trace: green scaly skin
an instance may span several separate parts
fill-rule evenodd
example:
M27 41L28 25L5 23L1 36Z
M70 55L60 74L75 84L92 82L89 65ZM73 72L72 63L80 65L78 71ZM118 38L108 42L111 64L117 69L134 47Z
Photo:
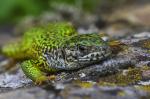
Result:
M13 44L4 45L1 50L2 54L8 57L12 57L14 60L21 61L21 67L27 77L36 82L39 83L47 80L47 75L46 77L45 73L57 72L59 70L72 70L87 66L90 64L96 63L102 60L107 57L111 54L111 51L109 50L109 46L104 42L98 34L94 34L78 35L74 28L71 24L63 22L59 22L61 23L52 23L45 26L34 28L26 32L23 37L21 41Z

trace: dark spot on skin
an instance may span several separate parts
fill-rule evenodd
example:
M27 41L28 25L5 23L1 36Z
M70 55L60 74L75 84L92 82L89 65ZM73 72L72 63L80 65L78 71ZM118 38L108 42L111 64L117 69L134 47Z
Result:
M78 48L80 51L85 53L87 50L88 49L84 46L81 46L81 44Z
M93 61L93 58L90 58L90 61Z
M66 54L64 50L61 50L63 59L65 59L65 54Z
M60 54L58 57L61 58L62 58Z
M81 50L85 50L85 47L81 46L79 46L80 51Z
M94 56L94 54L91 54L92 59Z
M96 57L99 57L99 54L96 54Z
M104 53L101 53L102 56L105 57Z

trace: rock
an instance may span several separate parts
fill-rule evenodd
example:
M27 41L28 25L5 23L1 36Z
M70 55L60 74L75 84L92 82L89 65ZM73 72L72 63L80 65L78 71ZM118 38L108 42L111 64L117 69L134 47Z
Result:
M0 75L0 80L1 78L0 83L0 87L3 88L9 88L14 89L26 86L29 86L31 84L31 80L27 79L24 75L21 70L18 70L17 73L14 74L4 73Z
M122 20L123 20L133 24L136 25L146 26L150 26L150 20L149 16L150 14L149 9L150 11L150 6L148 3L147 5L137 6L129 6L128 8L124 9L119 9L112 14L112 16L110 16L110 21L114 21L112 22L119 20L117 21Z
M90 88L84 88L80 89L82 88L75 86L67 86L65 90L64 88L63 92L62 90L60 94L63 98L64 99L81 99L85 98L92 99L101 99L99 98L104 99L142 99L140 98L145 97L145 99L147 99L150 97L146 95L148 94L148 93L140 91L130 87L102 87L94 86Z
M54 99L53 95L51 96L50 94L49 96L50 92L49 94L44 90L36 87L34 88L20 89L18 90L5 93L1 93L0 95L0 99ZM47 98L50 97L52 98Z

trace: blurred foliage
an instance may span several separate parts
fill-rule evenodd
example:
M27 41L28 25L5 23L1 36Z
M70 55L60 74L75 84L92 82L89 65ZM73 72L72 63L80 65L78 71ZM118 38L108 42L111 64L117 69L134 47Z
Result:
M100 1L104 1L102 0L57 0L53 1L55 0L50 0L50 3L54 4L52 3L54 3L58 4L56 3L66 3L73 6L82 8L83 10L90 11L94 10L97 6Z
M24 17L25 16L29 15L33 15L35 16L40 14L44 11L49 10L51 10L51 5L55 3L55 4L66 3L70 5L76 6L77 7L81 7L83 9L90 10L94 10L92 9L96 7L96 5L95 7L96 3L100 0L0 0L0 8L1 6L0 13L0 24L6 23L10 23L14 22L13 23L19 20L19 19Z
M126 1L130 1L128 0L0 0L0 24L16 22L25 16L27 16L31 15L36 16L40 15L43 11L48 11L52 10L53 7L51 6L54 4L59 6L59 4L63 3L67 3L67 4L83 9L81 10L92 11L90 12L99 10L101 12L110 9L115 6L117 5L118 7L118 2L124 3L122 2Z
M37 15L41 13L42 11L47 9L48 7L48 1L50 0L0 0L0 22L1 24L5 22L9 23L12 22L13 22L19 19L24 16L29 15Z

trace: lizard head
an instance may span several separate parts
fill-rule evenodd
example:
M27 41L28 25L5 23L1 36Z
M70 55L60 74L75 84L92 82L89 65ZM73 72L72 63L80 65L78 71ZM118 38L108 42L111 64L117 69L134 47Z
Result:
M69 40L66 42L69 42L65 44L67 44L65 48L65 55L64 55L66 58L67 63L69 63L69 62L75 65L75 64L78 65L82 66L89 65L95 63L97 63L101 61L111 54L111 52L110 48L107 43L102 40L100 36L101 35L95 34L84 34L82 35L78 35L73 37Z
M91 64L100 62L110 55L111 53L110 46L109 48L108 44L101 39L100 35L96 34L82 34L84 35L79 35L73 36L63 44L66 44L61 48L54 52L53 53L55 54L49 54L48 63L48 64L52 65L49 67L53 67L59 69L69 70L78 69L80 68Z

